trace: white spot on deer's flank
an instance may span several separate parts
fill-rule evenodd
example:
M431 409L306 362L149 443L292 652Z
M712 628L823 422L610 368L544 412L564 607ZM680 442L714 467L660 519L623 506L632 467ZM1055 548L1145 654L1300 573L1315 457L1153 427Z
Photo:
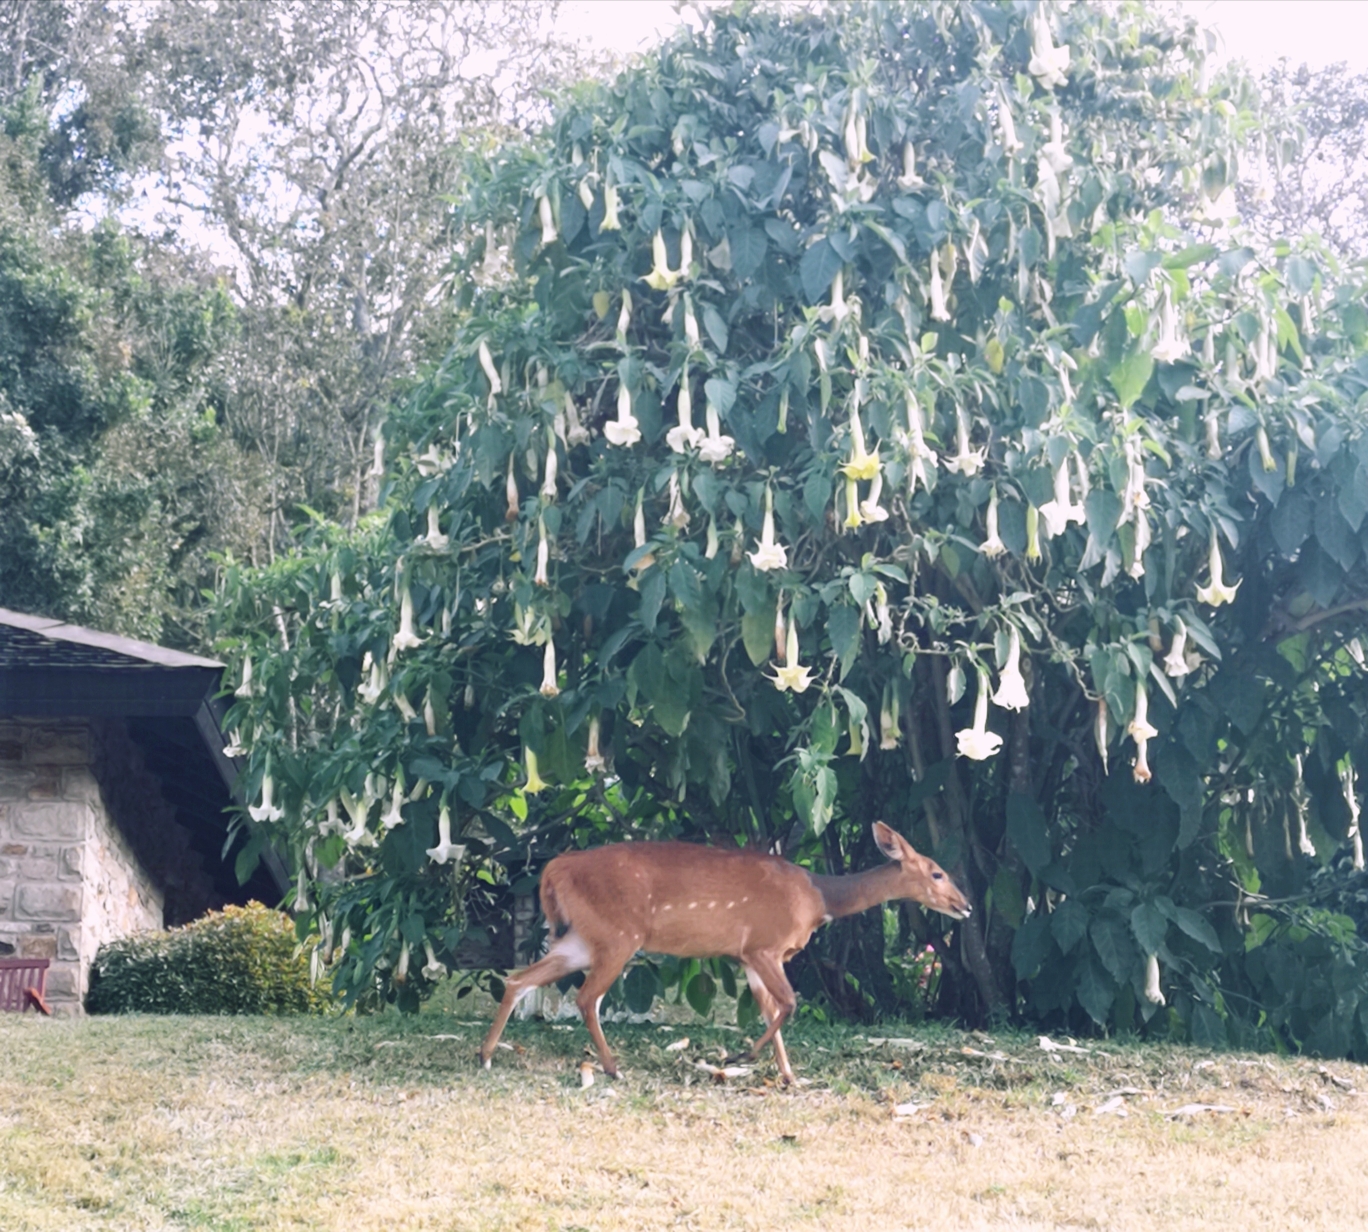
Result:
M708 905L709 909L713 909L717 906L715 901L710 901Z
M689 908L692 909L696 908L698 904L694 901L689 903Z
M728 909L734 907L734 899L733 901L729 901L726 905Z
M666 904L663 908L663 910L667 911L672 909L672 904Z

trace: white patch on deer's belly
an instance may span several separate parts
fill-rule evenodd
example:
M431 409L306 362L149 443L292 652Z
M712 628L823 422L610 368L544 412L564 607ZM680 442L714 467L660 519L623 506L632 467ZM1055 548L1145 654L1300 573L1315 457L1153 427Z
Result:
M828 914L824 914L822 922L824 923L828 923L832 921L833 917L831 914L827 913Z
M591 957L590 950L584 939L572 930L554 942L548 952L548 957L553 955L570 964L574 970L583 970L590 965Z

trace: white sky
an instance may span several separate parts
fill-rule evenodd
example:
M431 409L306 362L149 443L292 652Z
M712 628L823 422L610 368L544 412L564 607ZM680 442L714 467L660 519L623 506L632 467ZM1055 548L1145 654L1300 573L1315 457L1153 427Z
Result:
M1225 53L1261 69L1283 57L1318 68L1344 59L1355 69L1368 71L1368 0L1183 0L1183 7L1204 24L1216 28L1222 36ZM565 0L557 24L568 36L586 39L598 47L622 53L642 50L673 29L680 20L672 0Z

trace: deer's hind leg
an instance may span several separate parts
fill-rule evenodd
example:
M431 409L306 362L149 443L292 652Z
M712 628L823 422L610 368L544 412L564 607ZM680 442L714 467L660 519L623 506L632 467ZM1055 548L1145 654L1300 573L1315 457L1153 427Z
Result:
M593 955L592 964L577 996L577 1006L598 1052L605 1073L614 1078L619 1076L617 1063L604 1035L598 1015L599 1003L636 951L636 940L632 939L611 948L605 947Z
M793 1084L795 1079L780 1033L780 1028L796 1008L796 996L779 961L769 954L750 954L742 959L747 979L767 1025L767 1029L751 1050L751 1058L757 1058L767 1043L773 1042L777 1065L784 1084Z
M556 940L543 958L509 977L506 983L506 990L490 1029L479 1050L479 1056L484 1068L490 1068L494 1051L508 1020L519 1001L537 988L553 983L589 966L589 949L572 930Z

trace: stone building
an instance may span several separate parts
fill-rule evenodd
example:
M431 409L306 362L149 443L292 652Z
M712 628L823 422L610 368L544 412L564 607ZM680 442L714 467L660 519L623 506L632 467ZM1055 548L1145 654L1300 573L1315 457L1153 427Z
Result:
M49 958L47 998L55 1013L80 1014L91 963L100 944L136 931L174 926L229 902L280 901L284 876L277 861L262 865L247 886L238 886L225 844L235 767L224 755L219 723L221 663L137 641L0 609L0 956Z

